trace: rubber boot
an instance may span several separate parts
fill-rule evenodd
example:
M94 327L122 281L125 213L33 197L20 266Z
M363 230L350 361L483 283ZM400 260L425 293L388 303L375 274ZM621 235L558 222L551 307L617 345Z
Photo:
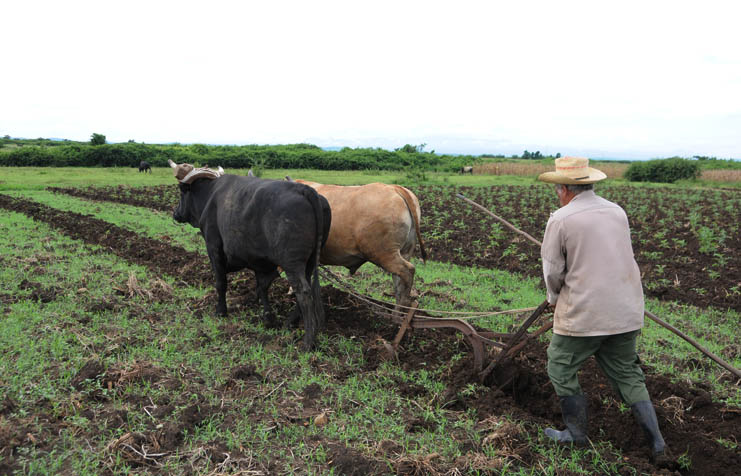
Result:
M646 400L635 403L631 406L632 412L635 419L646 435L649 443L650 451L650 459L653 464L664 462L667 458L665 442L658 427L658 423L655 411L651 401Z
M546 428L544 432L550 438L560 443L572 443L578 446L583 446L587 444L587 425L588 421L587 416L587 398L583 395L574 395L570 396L559 397L562 411L563 420L566 425L566 429L560 431L550 428Z

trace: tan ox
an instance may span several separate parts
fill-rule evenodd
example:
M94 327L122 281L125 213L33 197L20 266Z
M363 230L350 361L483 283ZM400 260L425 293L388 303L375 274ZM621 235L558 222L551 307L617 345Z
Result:
M392 274L396 301L397 305L407 306L411 305L411 291L416 267L409 261L418 241L423 260L427 259L419 228L421 211L417 197L410 191L402 186L377 183L360 186L348 186L326 185L303 180L295 180L312 187L329 202L332 218L328 239L320 254L320 264L346 266L352 275L366 261L372 262Z

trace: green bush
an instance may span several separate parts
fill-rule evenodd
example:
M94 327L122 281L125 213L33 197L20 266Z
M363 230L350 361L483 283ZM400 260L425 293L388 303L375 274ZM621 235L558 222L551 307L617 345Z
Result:
M103 145L106 143L106 139L105 135L97 133L93 133L90 140L90 144L95 146L99 145Z
M153 145L130 142L124 143L93 145L77 142L59 143L53 147L30 145L0 150L0 166L70 166L137 167L143 159L155 167L166 167L168 159L178 163L188 162L200 166L208 165L214 167L221 165L225 168L264 168L268 169L285 168L330 170L387 170L404 171L412 169L430 171L455 172L463 166L477 162L477 157L440 155L420 151L415 146L405 147L393 151L377 148L344 148L339 151L326 151L312 144L277 145L213 146L200 144L186 145L177 144L165 145Z
M697 161L679 158L671 158L637 162L633 162L623 176L630 181L645 182L673 183L679 180L690 180L695 179L700 176L701 171L700 166Z

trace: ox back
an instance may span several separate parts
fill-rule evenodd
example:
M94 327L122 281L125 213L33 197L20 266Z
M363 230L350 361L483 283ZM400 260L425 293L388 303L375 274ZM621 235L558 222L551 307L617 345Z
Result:
M327 201L308 186L296 183L230 175L225 175L216 179L199 179L190 185L181 184L181 200L174 214L176 221L187 222L200 229L204 238L214 274L218 297L217 312L226 315L226 273L248 268L255 272L258 294L263 304L263 320L269 325L274 325L274 317L268 298L268 287L278 275L277 266L281 267L294 290L300 312L304 319L305 333L303 347L309 350L314 344L316 332L324 326L325 318L320 294L317 268L321 248L328 235L331 219L331 213Z
M411 292L416 267L409 261L418 242L423 259L427 259L420 231L420 209L418 199L411 191L401 186L376 183L359 186L339 186L299 180L314 188L327 199L332 209L332 224L328 241L322 252L321 264L346 266L353 273L366 262L370 261L393 275L394 291L398 308L411 305Z

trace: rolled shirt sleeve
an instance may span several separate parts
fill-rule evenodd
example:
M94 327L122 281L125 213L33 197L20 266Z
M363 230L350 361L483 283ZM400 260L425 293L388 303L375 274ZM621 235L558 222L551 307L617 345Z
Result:
M565 249L562 239L562 220L557 220L551 215L546 227L541 248L541 255L543 267L544 278L547 290L547 300L551 305L555 305L558 299L560 291L564 283L564 279L566 274L566 262Z

